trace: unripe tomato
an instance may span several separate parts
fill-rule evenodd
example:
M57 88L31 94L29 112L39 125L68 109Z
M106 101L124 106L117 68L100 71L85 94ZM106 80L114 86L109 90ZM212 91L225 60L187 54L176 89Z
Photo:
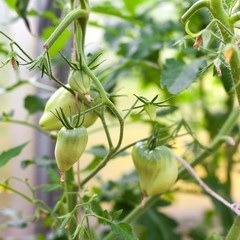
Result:
M83 153L87 145L88 139L88 135L86 130L85 127L80 127L72 129L68 129L64 127L58 132L57 143L56 141L55 151L55 155L58 167L61 171L66 171L70 169L74 163L78 161Z
M89 93L91 85L91 78L82 70L74 70L70 72L68 80L68 84L70 85L71 89L81 94L85 94Z
M55 116L50 112L53 111L54 113L55 109L57 109L62 108L67 117L69 117L69 105L70 107L73 115L77 114L76 109L75 101L75 97L68 91L65 88L61 87L52 95L46 104L43 115L42 116L39 122L39 125L44 129L42 130L49 131L60 130L63 126L61 122L55 118ZM97 118L97 115L93 112L92 111L85 114L85 118L83 124L83 126L87 128L94 124ZM84 103L84 110L85 110L89 109L88 108ZM81 106L82 105L81 103L80 108L83 109Z
M148 115L151 120L154 121L156 120L156 106L154 104L148 103L150 104L145 104L144 107L144 109Z
M134 147L132 153L132 157L136 168L140 178L140 184L143 192L150 196L156 195L165 192L174 184L176 180L178 175L178 171L177 162L173 154L167 147L163 146L158 146L151 150L148 148L148 144L144 142L138 142Z

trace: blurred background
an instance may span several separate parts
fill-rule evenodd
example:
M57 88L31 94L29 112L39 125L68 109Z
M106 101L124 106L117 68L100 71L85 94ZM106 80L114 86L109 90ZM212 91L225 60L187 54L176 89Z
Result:
M137 98L133 94L151 99L158 94L160 100L162 101L173 95L165 88L160 86L160 77L168 59L175 58L181 61L189 62L193 59L202 59L206 62L200 67L206 67L207 57L204 49L197 50L193 48L193 38L178 45L173 45L185 35L184 27L180 20L181 15L194 1L181 1L175 0L169 1L141 1L134 7L124 1L117 1L113 3L97 0L89 2L93 6L86 38L86 53L103 52L101 59L106 60L100 67L99 76L103 70L107 69L106 77L109 89L116 91L120 95L125 95L115 100L118 108L123 115L128 110ZM225 75L221 78L214 74L214 69L210 70L191 80L188 87L170 100L170 104L177 106L178 110L168 113L159 108L158 123L163 126L184 118L189 122L197 138L202 145L207 146L222 125L228 114L236 103L234 97L230 94ZM178 182L172 189L171 193L165 195L165 199L171 201L171 205L161 207L161 212L178 222L173 231L181 233L184 239L206 239L204 234L212 229L224 229L230 226L234 216L221 206L217 209L212 199L203 193L200 187L191 179L185 179ZM29 141L27 147L16 157L0 169L0 181L12 176L28 180L31 185L35 186L49 183L49 174L46 169L32 164L23 169L21 162L46 155L54 159L54 142L50 138L28 126L0 120L0 152L4 151ZM27 95L38 95L44 99L50 98L51 92L34 87L38 82L57 88L53 82L46 78L41 78L39 73L28 71L27 67L21 67L16 73L9 64L0 69L0 112L8 113L13 110L15 119L38 125L41 112L30 114L25 105ZM240 202L239 177L239 130L236 126L231 134L238 144L234 149L225 147L196 169L201 177L223 195L230 197L235 202ZM22 19L17 19L16 13L8 7L5 1L0 0L0 30L12 37L34 59L43 52L42 46L49 33L46 29L56 23L53 18L36 16L29 14L28 18L31 28L31 34ZM100 186L100 182L114 181L121 178L123 174L129 174L134 170L131 154L110 161L106 167L100 171L98 178L90 181L85 188L91 189L95 186ZM153 123L149 121L146 114L142 113L131 117L126 123L125 134L122 147L149 135L153 128ZM23 218L32 216L35 211L35 207L19 196L5 190L0 193L0 209L10 208L20 212ZM26 239L37 232L48 231L44 229L39 230L32 223L25 228L9 228L1 231L0 236L4 239ZM48 11L61 18L64 10L56 7L58 1L36 0L30 0L28 10L35 9L39 14ZM199 149L194 150L188 146L192 139L190 135L173 140L172 145L179 154L189 161ZM101 123L98 119L95 124L88 129L89 137L88 150L97 145L106 144L106 139L101 127ZM55 48L51 54L56 57L54 73L62 82L66 82L69 69L60 59ZM192 31L198 32L208 23L210 18L204 10L192 18L191 25ZM109 114L107 121L115 144L118 138L119 130L116 120ZM39 192L39 197L51 206L55 204L56 192ZM6 53L9 49L9 41L0 34L1 52L0 61L5 63ZM71 33L59 43L65 45L63 52L69 56L72 48ZM19 79L23 80L27 79L33 84L25 84L4 94L3 89L16 83ZM81 169L87 168L94 157L86 152L80 160ZM30 194L26 186L18 181L12 180L11 186L26 194ZM108 6L113 5L117 9L121 9L122 17L117 11L116 16L104 14ZM6 221L8 217L0 216L0 225ZM102 3L106 8L102 13L99 7ZM216 47L216 41L211 40L209 45ZM84 171L81 176L87 176L89 171ZM125 16L132 16L131 21ZM107 201L105 207L110 208ZM114 72L108 72L111 67ZM138 122L141 117L144 121Z

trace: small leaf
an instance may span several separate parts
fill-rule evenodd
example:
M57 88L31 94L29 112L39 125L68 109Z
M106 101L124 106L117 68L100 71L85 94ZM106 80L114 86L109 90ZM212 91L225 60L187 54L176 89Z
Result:
M1 167L8 163L8 161L20 154L22 150L29 142L27 142L23 144L16 147L10 149L6 151L3 151L0 155L0 167Z
M95 158L94 158L90 164L85 168L82 170L80 171L82 172L86 172L94 170L100 163L103 159L101 156L101 158L97 157Z
M125 240L137 240L137 239L132 232L132 229L130 225L126 223L122 222L118 224L111 224L110 226L112 231L119 236L120 236Z
M0 116L0 120L4 119L8 119L8 118L13 116L14 114L14 110L11 110L11 111L7 113L3 112Z
M103 213L103 211L100 205L97 201L93 200L91 203L91 207L92 211L98 215L100 215L100 217Z
M33 114L40 111L43 111L46 103L47 101L47 99L44 99L34 95L31 95L27 96L24 100L24 107L28 110L29 114Z
M119 210L113 213L115 214L112 215L112 219L113 221L119 219L119 218L121 215L123 211L123 209L121 209Z

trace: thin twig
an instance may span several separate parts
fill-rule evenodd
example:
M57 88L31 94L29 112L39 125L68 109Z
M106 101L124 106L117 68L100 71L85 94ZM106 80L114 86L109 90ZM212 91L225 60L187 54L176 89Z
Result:
M239 216L240 216L240 204L236 203L232 203L232 204L227 201L215 192L209 187L204 183L194 170L184 159L179 156L173 151L172 151L175 157L192 176L196 179L199 184L205 191L216 199L221 202L230 209L234 212Z

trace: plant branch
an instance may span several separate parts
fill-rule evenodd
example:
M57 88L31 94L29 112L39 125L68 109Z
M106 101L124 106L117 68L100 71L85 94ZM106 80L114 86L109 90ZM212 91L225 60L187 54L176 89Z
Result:
M207 7L208 9L209 5L209 1L207 0L201 0L199 1L198 1L189 8L186 13L182 16L181 20L184 24L187 20L188 22L188 20L195 12L204 7Z
M186 170L196 179L199 184L205 191L216 199L221 202L230 209L234 212L239 216L240 216L240 205L239 205L235 203L231 204L215 192L209 187L204 183L191 166L191 165L187 163L184 159L179 156L173 151L172 152L177 160L181 163Z
M75 19L82 18L88 18L89 12L85 10L79 9L81 8L77 8L69 12L57 27L55 30L52 34L44 44L45 51L48 51L49 49L62 33Z

